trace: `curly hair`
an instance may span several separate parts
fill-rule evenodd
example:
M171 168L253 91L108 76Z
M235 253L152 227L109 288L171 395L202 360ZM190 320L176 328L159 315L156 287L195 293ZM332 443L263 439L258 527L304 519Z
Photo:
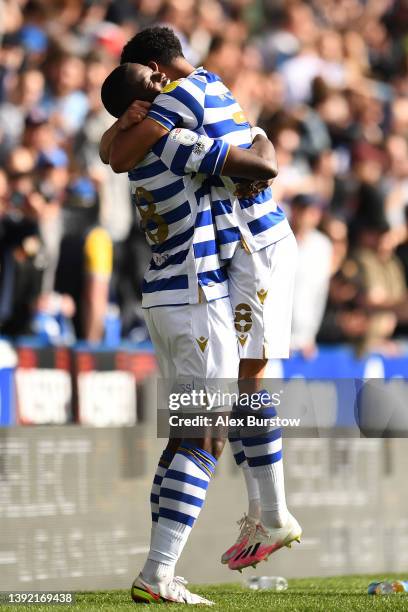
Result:
M180 41L171 29L167 27L152 27L141 31L128 41L122 51L120 63L138 63L147 65L151 60L164 65L170 65L173 59L180 57L184 57Z

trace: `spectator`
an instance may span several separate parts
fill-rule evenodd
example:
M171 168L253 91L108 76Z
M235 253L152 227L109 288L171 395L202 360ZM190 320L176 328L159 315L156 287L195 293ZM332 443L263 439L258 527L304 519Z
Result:
M36 160L41 152L55 150L57 147L58 138L55 129L49 121L46 114L40 108L32 108L25 119L25 125L21 140L24 147L28 148Z
M405 236L405 217L404 213L408 199L408 143L405 137L398 134L391 134L385 143L388 156L388 162L389 166L385 183L386 196L385 205L385 212L387 220L391 227L399 231L402 240Z
M338 175L338 163L336 155L331 149L324 149L317 154L311 161L311 167L313 174L313 190L327 206L330 213L342 217L346 216L348 191L346 181Z
M101 85L112 68L112 62L102 54L95 53L88 56L86 63L86 78L85 83L90 105L89 111L81 128L77 133L74 143L74 155L81 173L89 175L98 188L100 205L100 219L102 226L108 230L114 242L118 245L127 239L132 219L129 183L126 174L114 174L108 166L102 163L99 156L99 147L100 139L105 130L113 123L113 119L107 112L102 104L100 94Z
M356 248L353 257L362 271L364 292L361 298L361 303L369 313L369 321L363 349L395 352L396 346L390 341L397 327L398 319L396 309L402 305L407 299L407 287L403 267L395 254L395 247L389 227L384 217L379 216L370 218L356 229Z
M0 105L0 158L4 158L11 150L21 142L26 116L40 101L42 97L44 89L44 78L41 72L37 70L32 69L21 73L18 78L15 87L10 93L8 101Z
M350 342L358 353L363 353L364 338L367 334L369 323L369 315L367 311L361 304L361 297L364 292L363 278L362 271L355 260L348 258L342 263L341 267L331 280L326 311L318 335L318 341L326 344Z
M60 250L55 282L55 289L57 293L70 295L75 304L74 324L76 337L95 343L103 340L105 320L107 314L109 294L109 285L112 272L113 257L112 242L107 232L99 226L98 219L99 207L96 193L92 184L89 180L81 178L71 184L68 198L65 202L64 234L61 241Z
M403 243L398 246L396 253L403 267L407 286L408 286L408 205L407 203L404 210L405 230L405 239Z
M291 224L298 243L299 255L295 285L291 348L301 351L307 358L313 356L316 349L316 337L323 318L332 268L332 247L329 239L317 229L322 217L322 203L316 196L300 194L293 199L291 209Z
M408 204L407 204L404 211L405 223L405 234L403 243L399 245L396 251L396 254L401 264L404 271L406 285L408 288ZM408 337L408 295L407 295L404 303L398 311L399 318L398 325L396 332L396 336L406 340Z
M27 150L19 147L7 159L6 169L11 181L8 185L0 173L0 200L1 204L0 223L0 333L13 336L31 333L31 319L35 301L40 293L43 268L42 252L38 224L38 208L42 201L41 195L35 191L32 178L33 160Z
M61 133L61 138L69 137L79 130L86 116L89 106L88 98L82 89L84 84L85 72L85 65L81 58L72 55L61 53L57 54L51 57L48 69L49 87L42 101L41 106L48 115L55 126Z
M47 258L47 266L43 276L42 292L47 294L53 292L55 281L55 275L58 262L63 228L62 211L61 211L69 181L68 158L63 149L55 148L40 153L37 162L37 175L38 187L46 203L39 212L39 228Z

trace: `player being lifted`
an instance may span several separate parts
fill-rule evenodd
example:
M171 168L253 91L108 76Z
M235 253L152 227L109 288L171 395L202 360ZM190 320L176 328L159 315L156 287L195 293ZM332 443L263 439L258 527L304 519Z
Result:
M268 358L283 358L288 356L294 275L296 263L296 243L284 214L273 200L270 188L253 197L239 200L230 194L221 182L213 185L211 195L222 259L230 261L229 270L230 297L234 312L241 359L240 376L242 389L257 391ZM151 80L163 84L171 81L154 101L145 120L138 125L126 126L126 120L116 124L102 137L101 157L117 171L125 171L135 166L161 137L174 127L184 126L211 137L222 137L225 141L243 147L251 146L250 128L238 104L217 76L200 68L196 70L183 57L180 43L172 31L166 28L151 28L136 35L125 47L122 54L122 62L142 62L153 70ZM244 469L250 503L238 541L222 556L232 569L238 569L258 562L291 540L300 537L301 531L297 522L288 512L285 499L280 432L276 430L258 438L233 441L235 459Z
M219 257L212 216L210 190L204 175L232 175L252 179L259 177L266 179L276 174L273 148L267 139L258 136L249 151L184 129L175 129L161 138L142 162L129 173L132 194L152 251L152 260L146 272L143 287L143 304L146 320L163 376L174 384L179 380L206 380L218 378L237 379L239 359L225 271ZM153 524L151 546L147 562L131 588L134 601L150 602L165 601L211 604L206 600L188 591L183 580L174 577L174 568L205 499L206 490L225 441L205 439L197 440L171 440L162 456L155 478L151 499ZM107 110L116 116L121 115L135 98L155 95L162 88L164 80L147 67L136 64L124 64L115 69L102 86L102 99Z

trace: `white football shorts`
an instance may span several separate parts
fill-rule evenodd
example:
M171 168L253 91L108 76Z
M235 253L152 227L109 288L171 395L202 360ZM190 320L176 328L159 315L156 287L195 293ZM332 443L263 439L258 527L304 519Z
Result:
M208 302L174 306L163 306L144 309L145 320L153 343L161 375L165 379L170 392L187 392L191 389L225 393L234 388L238 377L239 361L238 346L234 326L234 321L230 301L227 297ZM213 407L228 408L220 404Z
M239 346L240 358L261 359L289 358L294 286L297 264L297 244L293 232L279 241L261 250L251 254L241 246L236 249L228 270L230 299L234 317L234 323Z

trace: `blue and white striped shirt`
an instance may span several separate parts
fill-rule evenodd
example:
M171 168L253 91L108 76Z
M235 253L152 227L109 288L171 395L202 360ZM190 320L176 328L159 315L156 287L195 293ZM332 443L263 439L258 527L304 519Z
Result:
M148 116L169 130L178 127L184 127L212 138L220 138L232 145L249 148L252 143L250 127L239 104L218 76L199 67L188 77L168 84L155 100L149 111ZM212 182L212 200L221 259L230 259L242 238L249 252L254 252L278 241L292 232L283 211L273 199L270 187L253 198L238 200L233 194L235 189L231 180L214 178Z
M205 175L220 174L230 146L221 140L216 140L182 129L177 129L161 139L139 165L128 173L133 201L136 206L146 238L152 250L152 259L144 277L142 306L147 308L164 305L176 305L200 302L200 287L207 301L228 296L227 274L220 262L211 209L211 187Z

